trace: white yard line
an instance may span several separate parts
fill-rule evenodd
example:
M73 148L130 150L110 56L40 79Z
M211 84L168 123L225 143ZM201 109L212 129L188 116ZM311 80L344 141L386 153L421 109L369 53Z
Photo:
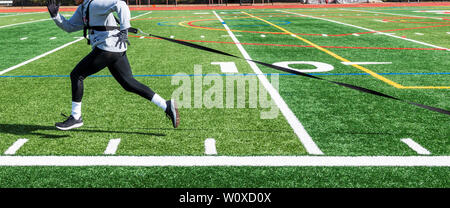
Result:
M106 150L105 149L104 154L115 154L118 148L118 146L120 143L121 139L111 139L108 144Z
M65 44L59 47L45 53L37 56L33 58L23 62L19 64L8 68L4 70L0 71L0 75L4 74L15 69L25 65L29 63L39 59L55 52L62 49L79 41L84 39L85 38L80 38L76 40Z
M13 26L21 25L25 24L38 22L52 20L51 18L45 18L47 19L43 19L31 21L19 23L12 24L8 25L0 26L0 30L2 28L12 27Z
M84 39L84 37L81 37L77 39L76 40L63 45L57 48L40 55L33 58L29 60L23 62L17 65L11 67L4 70L0 71L0 75L4 74L15 69L25 65L29 63L39 59L57 51L79 41ZM134 19L141 16L151 13L151 11L140 15L136 16L130 19ZM48 20L52 20L50 19L45 19ZM42 21L44 20L40 20L38 21ZM19 24L23 24L25 23L21 23ZM30 23L32 22L27 22ZM2 28L1 26L0 28Z
M133 19L149 14L153 12L151 11L149 12L147 12L143 14L141 14L137 16L130 18Z
M4 154L9 155L13 155L29 140L27 139L18 139L17 141L4 152Z
M5 17L17 16L26 15L32 14L45 13L43 12L31 12L27 13L18 13L10 15L6 15L0 16L0 18Z
M351 11L362 12L378 14L383 14L399 16L407 17L411 17L428 18L433 19L442 20L442 18L429 17L423 16L412 15L398 14L393 13L379 12L370 11L362 10L346 9L340 9L342 10Z
M25 24L38 22L52 20L51 18L45 18L47 19L42 19L31 21L19 23L12 24L8 25L0 26L0 29L3 28L14 26L21 25ZM153 12L150 12L152 11L148 12L147 12L143 14L136 16L130 19L134 19Z
M272 166L276 167L287 166L296 166L301 167L305 166L334 167L351 166L355 167L368 166L393 166L397 167L404 166L410 167L415 166L427 166L450 167L450 156L0 156L0 166L136 166L179 166L183 167L206 166Z
M319 155L323 153L312 139L298 119L285 102L282 98L278 92L270 83L266 77L255 63L250 61L246 61L250 66L258 78L272 98L276 104L299 139L309 154L315 154ZM214 10L213 12L214 14L222 24L225 28L228 33L245 59L251 60L252 59L223 20Z
M204 143L205 147L205 154L208 155L216 155L217 153L216 145L216 141L212 138L207 138L209 139L206 139Z
M235 62L211 62L212 65L219 65L220 67L221 72L224 73L238 73L238 70L235 64Z
M308 15L280 10L276 10L286 13L294 14L296 15L306 17L332 22L334 23L348 26L353 27L364 30L372 32L376 32L376 33L392 37L408 41L423 45L431 47L436 48L447 50L450 50L450 49L423 42L415 40L402 37L391 34L378 31L362 27L345 23L339 22L340 21L331 20L323 18L316 17Z
M426 155L428 155L432 153L426 149L419 144L412 140L413 139L407 138L405 139L401 139L401 141L408 145L408 146L419 154Z
M368 65L383 64L392 64L392 62L341 62L342 64L347 65Z

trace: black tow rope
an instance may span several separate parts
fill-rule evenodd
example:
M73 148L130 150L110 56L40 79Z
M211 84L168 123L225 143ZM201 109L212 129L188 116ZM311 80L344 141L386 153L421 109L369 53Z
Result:
M277 70L289 73L314 79L321 80L355 90L366 93L383 97L403 102L423 108L429 110L448 115L450 115L450 111L443 109L425 105L397 98L377 91L372 90L362 87L350 84L334 81L327 80L322 78L305 73L297 71L287 68L270 64L255 60L247 59L237 56L221 51L192 43L174 39L164 37L156 35L143 32L141 29L137 28L132 28L138 31L134 33L141 34L147 36L151 36L168 41L179 44L198 49L214 53L249 61Z

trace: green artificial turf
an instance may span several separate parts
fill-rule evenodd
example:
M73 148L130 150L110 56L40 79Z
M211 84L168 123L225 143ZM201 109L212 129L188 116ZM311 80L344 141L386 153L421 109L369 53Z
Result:
M85 126L69 131L58 131L53 124L62 120L60 113L69 114L71 105L70 71L92 49L82 40L0 76L0 153L5 152L17 139L24 138L29 140L15 155L102 156L110 139L122 139L115 155L137 156L158 155L205 155L204 142L206 138L215 138L219 156L274 155L303 156L309 152L300 141L285 117L270 99L263 102L259 101L260 95L266 93L248 63L244 60L203 51L162 40L130 34L130 44L127 54L136 79L149 87L166 99L173 97L180 103L181 126L174 130L163 111L149 101L123 90L106 69L86 79L82 110ZM450 118L444 115L401 102L359 92L324 81L292 75L259 65L262 73L278 73L279 75L267 75L269 82L278 79L279 94L325 156L416 156L416 152L399 140L410 137L431 152L431 156L448 156L450 149L448 141ZM274 187L450 187L447 178L449 167L100 167L38 167L0 167L0 187ZM346 59L356 62L393 62L389 64L362 66L404 86L450 86L448 50L424 50L432 47L401 39L370 33L364 30L327 21L289 14L274 9L262 10L243 10L273 23ZM347 83L378 91L405 100L446 109L450 109L449 89L398 89L352 66L344 65L337 59L287 34L277 28L235 10L216 11L234 33L252 59L269 63L288 61L321 62L332 66L334 70L312 74L327 80ZM131 16L144 15L132 20L132 26L140 28L145 32L191 42L243 57L217 17L210 11L206 14L194 14L199 11L141 11L133 12ZM4 42L1 53L0 71L16 65L81 37L82 32L64 33L51 20L0 28L0 37ZM328 19L380 31L395 30L395 35L449 48L448 26L414 29L403 29L450 23L446 20L426 19L437 23L411 23L393 22L385 23L373 20L391 19L398 21L400 16L334 9L282 9L288 11ZM28 14L1 18L0 25L31 21L29 15L35 19L48 18L46 14ZM418 14L414 11L422 8L409 8L398 11L393 8L375 9L365 8L369 11L435 17L436 14ZM238 70L237 74L222 73L219 66L212 62L234 62ZM295 69L315 69L311 64L290 64ZM226 83L239 79L244 85L235 84L228 92ZM244 105L239 107L238 92L245 92ZM269 119L262 119L262 115L272 110L275 116ZM324 36L316 34L347 34L362 33L359 35ZM408 21L426 21L422 18L403 18ZM206 105L206 99L213 99L215 105ZM234 97L228 97L227 93L234 92ZM202 28L188 26L189 22ZM252 105L255 95L258 102ZM256 85L256 91L249 90Z

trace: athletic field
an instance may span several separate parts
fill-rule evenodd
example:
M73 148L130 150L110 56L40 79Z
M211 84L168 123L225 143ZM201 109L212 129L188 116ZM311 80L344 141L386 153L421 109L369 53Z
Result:
M181 120L179 128L173 129L170 122L156 105L122 89L106 69L86 79L82 110L84 127L62 132L53 125L66 119L59 114L70 114L71 102L70 71L91 50L81 32L67 33L58 28L46 12L0 12L0 90L0 187L182 187L263 188L396 187L450 187L450 116L407 103L412 102L450 111L450 5L439 6L391 7L275 8L187 10L166 11L160 10L132 10L132 25L147 33L207 47L244 58L237 58L214 53L143 34L129 34L130 45L127 53L135 78L166 99L173 98L178 102ZM255 60L291 69L321 78L317 79L281 71L247 60ZM331 83L347 83L394 97L398 100L366 93ZM63 15L68 19L74 11L63 11Z

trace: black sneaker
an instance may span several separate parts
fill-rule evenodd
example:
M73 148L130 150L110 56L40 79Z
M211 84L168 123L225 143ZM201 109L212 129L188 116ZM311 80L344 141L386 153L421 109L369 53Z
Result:
M170 101L166 101L166 103L167 107L165 112L167 117L171 120L174 128L177 128L179 124L180 121L179 114L175 101L176 100L171 99Z
M63 116L67 118L64 122L60 122L55 124L56 128L60 129L61 130L67 130L80 127L83 125L83 122L81 117L77 120L71 115L68 117L63 114L60 114Z

